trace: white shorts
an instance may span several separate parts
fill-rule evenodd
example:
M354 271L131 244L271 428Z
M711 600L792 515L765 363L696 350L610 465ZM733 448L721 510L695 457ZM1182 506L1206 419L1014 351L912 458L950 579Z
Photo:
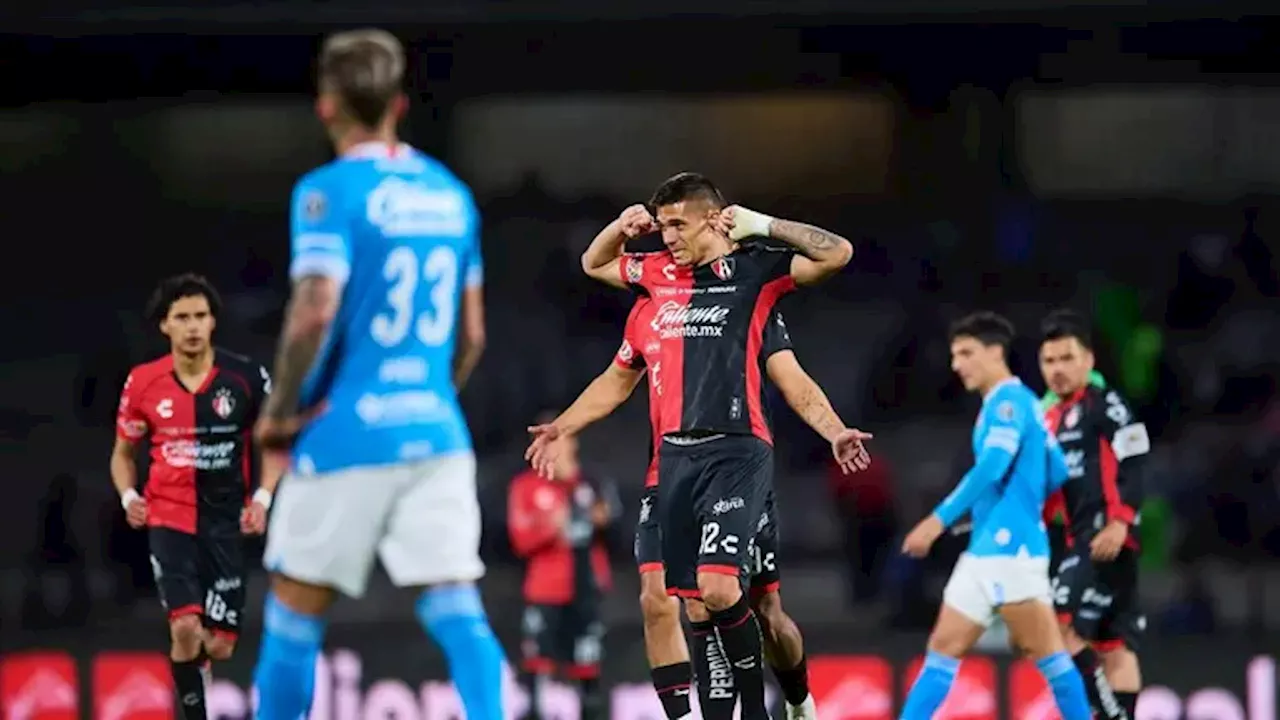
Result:
M274 500L264 556L264 567L299 581L332 587L354 598L363 594L376 552L393 582L400 587L471 581L481 578L485 569L479 555L481 516L476 491L476 459L471 452L436 457L415 463L347 469L326 474L283 477Z
M944 590L943 602L985 628L991 623L995 612L1002 605L1038 599L1051 607L1051 595L1048 558L989 556L975 556L966 552L961 555Z

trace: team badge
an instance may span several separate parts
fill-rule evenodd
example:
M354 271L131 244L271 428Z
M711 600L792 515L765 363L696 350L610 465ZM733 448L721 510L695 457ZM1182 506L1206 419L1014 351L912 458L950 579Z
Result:
M717 277L724 281L730 280L734 272L734 265L732 259L722 257L711 264L711 270Z
M1009 401L1002 401L996 408L996 415L1002 422L1010 422L1014 419L1015 411L1013 404Z
M634 258L625 258L626 268L626 276L629 283L638 283L642 280L643 274L643 267L642 262Z
M624 340L618 352L618 357L624 362L630 362L634 356L634 352L632 346L628 341Z
M1063 420L1064 427L1068 429L1073 428L1079 423L1081 416L1081 410L1079 405L1073 405L1067 412Z
M227 388L220 388L215 394L212 403L212 407L215 413L222 419L227 419L233 411L235 406L235 401L232 396L231 391Z
M302 199L302 215L308 221L314 223L323 219L327 211L328 202L326 196L322 193L318 191L309 191Z

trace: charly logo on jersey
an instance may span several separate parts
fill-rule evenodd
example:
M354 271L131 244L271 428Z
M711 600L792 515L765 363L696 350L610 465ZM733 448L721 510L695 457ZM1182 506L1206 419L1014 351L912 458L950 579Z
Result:
M462 193L449 189L432 189L422 184L391 176L381 182L368 196L366 202L366 217L371 224L377 226L386 236L462 236L467 232L469 224L469 212Z
M230 389L224 387L217 390L211 402L213 411L222 419L227 419L235 409L235 401L231 393Z
M174 414L173 401L171 398L163 398L157 405L155 409L156 414L160 417L166 419L172 418Z
M735 264L732 258L722 257L712 262L710 266L711 271L720 279L724 281L730 280L734 274Z
M722 305L695 306L674 301L667 301L658 308L650 324L651 328L663 339L679 337L719 337L723 335L724 326L731 311Z

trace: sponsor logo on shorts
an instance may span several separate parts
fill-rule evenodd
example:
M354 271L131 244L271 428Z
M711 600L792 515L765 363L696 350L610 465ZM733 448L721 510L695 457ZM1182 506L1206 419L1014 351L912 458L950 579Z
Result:
M739 510L745 508L745 500L741 497L736 496L729 498L722 498L715 503L712 509L712 514L718 516L735 510Z

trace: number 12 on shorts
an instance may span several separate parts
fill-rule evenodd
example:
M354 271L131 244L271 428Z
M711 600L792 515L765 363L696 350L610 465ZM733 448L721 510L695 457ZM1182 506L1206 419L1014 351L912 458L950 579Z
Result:
M737 535L727 533L722 536L720 524L716 522L708 522L702 526L701 531L700 554L705 555L724 553L730 555L737 555L740 540Z
M206 595L205 602L205 615L208 620L220 623L224 622L229 625L237 625L237 612L229 607L223 596L213 590L209 590Z

